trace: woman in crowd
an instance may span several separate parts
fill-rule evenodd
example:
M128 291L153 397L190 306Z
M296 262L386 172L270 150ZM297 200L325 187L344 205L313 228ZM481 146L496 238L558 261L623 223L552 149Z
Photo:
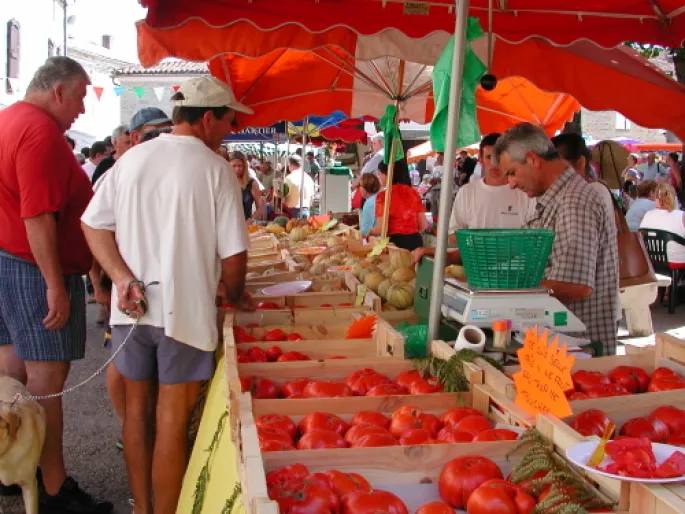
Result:
M228 161L236 175L241 188L241 194L244 214L248 224L252 222L252 219L259 220L263 219L265 212L265 204L257 181L250 177L249 172L249 166L246 157L242 152L235 151L228 154ZM253 215L253 207L257 207Z
M648 180L641 183L637 186L637 196L639 197L631 202L625 217L628 225L631 231L638 231L641 223L646 213L651 210L655 209L655 193L657 186L657 182L653 180Z
M629 181L636 185L639 183L641 174L637 168L638 164L638 158L637 154L632 153L627 158L627 165L622 173L624 181Z
M675 152L670 152L666 158L666 164L669 168L669 173L670 183L676 192L676 195L682 206L685 199L685 195L683 193L683 179L682 181L683 166L679 159L679 155Z
M375 224L375 214L376 196L382 187L380 181L376 175L372 173L367 173L362 176L360 180L360 190L365 202L362 208L360 229L363 236L367 237Z
M651 229L667 231L685 238L685 213L681 210L678 207L675 191L671 185L664 183L658 183L655 192L655 204L656 208L647 212L644 216L640 225L640 229ZM669 262L681 264L685 262L685 246L679 244L674 242L669 242L666 249Z
M393 174L391 198L388 223L388 237L397 246L411 251L424 245L421 234L427 227L427 221L423 204L417 192L412 188L407 163L405 158L395 162ZM376 198L376 206L375 210L376 222L370 233L374 235L380 235L382 231L382 221L386 196L386 191L381 191ZM378 167L378 177L382 186L387 185L387 178L388 168L387 164L381 162Z

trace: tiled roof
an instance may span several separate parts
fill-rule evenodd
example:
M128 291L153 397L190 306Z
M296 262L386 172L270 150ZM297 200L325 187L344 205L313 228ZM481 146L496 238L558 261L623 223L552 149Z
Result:
M164 61L155 67L145 68L140 65L134 65L120 68L114 71L114 76L144 76L167 75L203 75L209 73L209 71L206 63L201 63L179 60Z

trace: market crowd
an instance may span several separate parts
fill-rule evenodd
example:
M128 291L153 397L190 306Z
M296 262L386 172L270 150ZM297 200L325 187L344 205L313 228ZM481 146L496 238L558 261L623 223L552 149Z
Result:
M83 359L86 349L86 304L89 298L102 306L97 319L106 325L106 342L117 355L108 370L107 383L112 405L122 423L121 441L136 514L175 512L188 459L187 426L203 382L213 376L218 335L215 303L218 286L232 305L243 306L248 244L247 225L275 214L271 205L277 191L284 191L284 211L295 217L312 208L320 168L313 154L288 156L286 170L240 152L229 152L220 145L235 124L235 116L252 113L225 84L209 76L190 79L174 94L172 118L159 109L147 107L77 156L64 134L83 111L89 77L81 66L67 57L52 57L35 74L24 99L0 111L0 372L24 382L34 396L62 392L72 361ZM546 228L557 234L543 285L584 322L596 354L615 354L617 322L620 317L617 234L611 190L593 176L584 139L569 133L550 139L536 126L521 123L502 134L489 134L482 139L477 160L461 154L449 232L465 228ZM62 398L40 400L46 412L47 435L41 459L39 477L41 513L111 513L113 505L84 492L64 468ZM402 159L393 166L389 234L394 244L413 251L417 262L433 250L423 247L422 235L429 227L421 185L436 214L443 165L440 159L426 182ZM626 169L637 190L627 212L632 227L650 226L685 235L676 189L683 190L678 156L670 156L670 176L649 158L644 173ZM383 155L383 136L372 137L372 150L352 184L364 236L380 235L389 171ZM3 484L0 494L17 494L16 488ZM456 248L449 258L460 259Z

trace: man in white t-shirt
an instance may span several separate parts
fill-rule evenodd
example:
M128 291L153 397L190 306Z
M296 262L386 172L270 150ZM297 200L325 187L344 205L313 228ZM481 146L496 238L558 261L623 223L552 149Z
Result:
M519 190L511 189L508 184L508 178L495 165L492 159L494 147L500 136L497 132L484 137L480 143L479 160L482 167L483 178L466 184L459 189L453 205L449 226L449 241L451 246L456 246L456 237L454 233L461 229L472 229L521 228L528 219L533 215L535 207L535 201ZM423 255L434 255L434 248L420 248L414 251L415 261L419 261ZM448 254L448 261L459 261L459 253L451 250Z
M124 419L124 451L135 507L143 512L166 512L175 512L188 457L187 424L197 400L202 382L212 377L215 365L214 354L218 341L215 300L220 279L225 286L226 300L238 306L242 303L246 269L248 241L237 179L225 160L215 153L234 122L235 111L251 113L250 109L239 103L226 85L211 76L190 79L173 95L175 127L172 132L130 149L97 184L95 195L82 218L84 232L94 256L112 281L112 352L119 351L114 363L124 378L126 405ZM149 435L153 429L152 419L156 419L153 453ZM139 325L131 326L138 317Z
M284 182L288 187L288 192L285 198L290 214L294 217L299 217L301 209L309 209L315 192L315 187L312 177L302 169L302 159L299 155L293 154L288 159L288 165L291 173L285 178ZM301 186L303 190L302 201L302 205L300 205L300 190Z

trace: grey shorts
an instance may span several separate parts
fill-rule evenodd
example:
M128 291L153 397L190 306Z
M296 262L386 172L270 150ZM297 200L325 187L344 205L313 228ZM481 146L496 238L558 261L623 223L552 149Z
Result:
M211 351L203 351L187 345L165 335L163 328L146 325L139 325L133 331L124 347L115 359L114 363L119 372L128 380L141 381L158 379L159 383L170 385L199 381L209 380L212 376L215 368L215 353ZM112 329L111 349L113 353L121 346L131 330L131 325L113 325Z

